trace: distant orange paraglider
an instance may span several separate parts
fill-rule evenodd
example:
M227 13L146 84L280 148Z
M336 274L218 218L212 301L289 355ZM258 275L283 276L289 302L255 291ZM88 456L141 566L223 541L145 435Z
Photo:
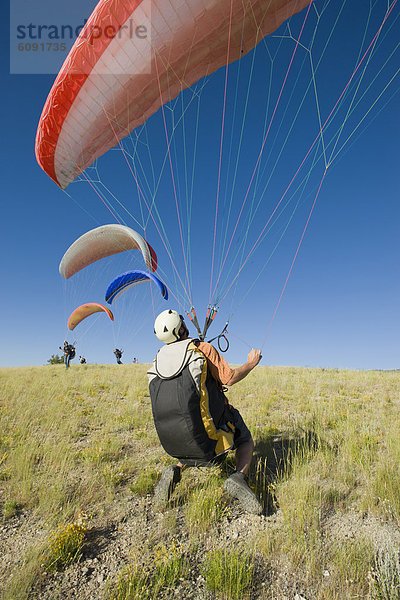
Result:
M100 312L105 312L113 322L114 317L111 311L106 307L100 304L96 303L87 303L80 306L73 311L68 320L67 325L70 330L72 330L82 321L89 316L95 313Z

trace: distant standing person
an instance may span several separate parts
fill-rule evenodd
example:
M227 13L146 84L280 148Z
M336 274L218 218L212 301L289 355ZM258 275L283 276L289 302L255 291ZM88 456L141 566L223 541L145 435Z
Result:
M135 356L133 359L133 363L136 364L138 364L138 360Z
M117 364L123 364L121 360L123 352L124 351L117 348L115 348L114 353L116 358Z
M68 343L67 339L66 341L65 339L63 348L59 347L63 352L64 354L64 362L66 366L66 368L69 368L70 362L75 356L75 348L72 344L68 344Z

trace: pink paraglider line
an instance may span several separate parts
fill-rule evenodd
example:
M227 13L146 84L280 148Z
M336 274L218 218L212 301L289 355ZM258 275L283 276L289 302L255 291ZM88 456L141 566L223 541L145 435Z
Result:
M84 172L82 172L82 174L86 180L90 185L95 192L99 197L103 203L113 216L119 224L121 224L120 220L118 218L107 204L99 193L98 191Z
M111 128L116 138L119 147L122 153L130 171L134 179L140 194L143 199L161 240L162 241L172 265L184 290L186 291L184 285L177 269L160 231L155 220L147 201L134 172L130 164L120 140L119 140L114 128L108 115L104 108L103 109ZM170 290L171 293L177 301L179 305L181 304L172 291Z
M186 255L184 246L182 228L179 209L176 190L175 181L170 150L170 146L166 123L164 107L160 82L157 60L157 58L154 54L154 61L156 69L157 79L159 92L165 133L171 173L177 216L178 221L183 255L185 267L189 298L191 305L193 304L191 295L191 291L188 273L188 269Z
M253 182L265 145L267 139L284 89L298 46L308 17L311 6L311 4L309 4L302 27L295 46L283 83L269 123L267 131L264 137L260 151L251 177L243 202L231 237L215 286L213 292L214 295L219 281L233 241L237 228ZM277 205L274 212L275 212L279 205ZM271 219L274 213L273 213L270 218Z
M322 134L336 108L340 102L351 83L364 60L380 33L384 25L398 0L394 0L393 4L387 12L380 26L365 52L352 74L347 84L340 95L317 135L314 140L303 160L296 171L271 215L261 231L258 237L249 252L245 260L242 264L222 298L217 305L220 306L224 299L225 299L237 278L252 254L273 216L289 190L291 186L319 138ZM323 178L325 177L326 171L329 166L328 164L324 173Z
M252 348L251 344L250 344L240 337L235 334L234 334L230 331L226 331L226 334L229 335L230 335L242 342L245 345L250 348Z
M266 334L262 345L261 350L263 349L266 342L272 325L279 307L294 265L301 246L307 229L313 212L321 189L324 180L327 172L328 167L326 167L324 172L322 178L309 214L298 245L288 273L283 287L272 317Z
M209 304L211 304L212 296L212 286L214 265L217 222L219 201L220 183L221 176L222 154L224 134L224 129L226 106L227 87L228 77L228 72L230 49L231 36L232 16L233 0L230 1L230 13L229 26L227 50L227 56L225 72L224 101L223 99L223 110L221 128L221 137L220 144L219 163L218 174L217 189L216 202L214 224L213 244L211 268L210 284L209 297Z
M261 348L263 349L267 340L271 328L282 299L284 293L302 243L312 215L323 183L329 166L326 166L319 186L312 206L310 211L303 231L287 276L279 298L272 317ZM389 11L388 10L382 23L359 63L353 73L350 79L326 120L321 130L321 134L324 127L325 127L339 102L348 88L358 69L374 43L389 15L397 1L395 0Z

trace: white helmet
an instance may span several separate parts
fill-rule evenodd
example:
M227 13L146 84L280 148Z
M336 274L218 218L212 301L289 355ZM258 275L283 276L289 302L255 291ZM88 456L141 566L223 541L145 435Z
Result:
M157 316L154 326L154 332L159 340L167 344L174 342L179 340L179 330L183 322L183 318L177 311L169 309L164 311Z

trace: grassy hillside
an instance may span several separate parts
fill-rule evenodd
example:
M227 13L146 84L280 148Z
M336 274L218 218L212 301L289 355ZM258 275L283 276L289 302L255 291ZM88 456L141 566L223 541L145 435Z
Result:
M5 600L43 599L140 600L156 598L297 600L306 599L346 600L356 598L392 600L400 599L400 372L363 372L315 369L260 367L229 391L230 403L239 408L257 444L250 482L265 504L265 517L247 515L223 493L223 483L234 463L230 457L222 469L187 469L167 511L160 512L153 506L152 493L163 467L174 462L160 448L152 420L145 365L73 365L69 370L59 365L0 370L0 592Z

